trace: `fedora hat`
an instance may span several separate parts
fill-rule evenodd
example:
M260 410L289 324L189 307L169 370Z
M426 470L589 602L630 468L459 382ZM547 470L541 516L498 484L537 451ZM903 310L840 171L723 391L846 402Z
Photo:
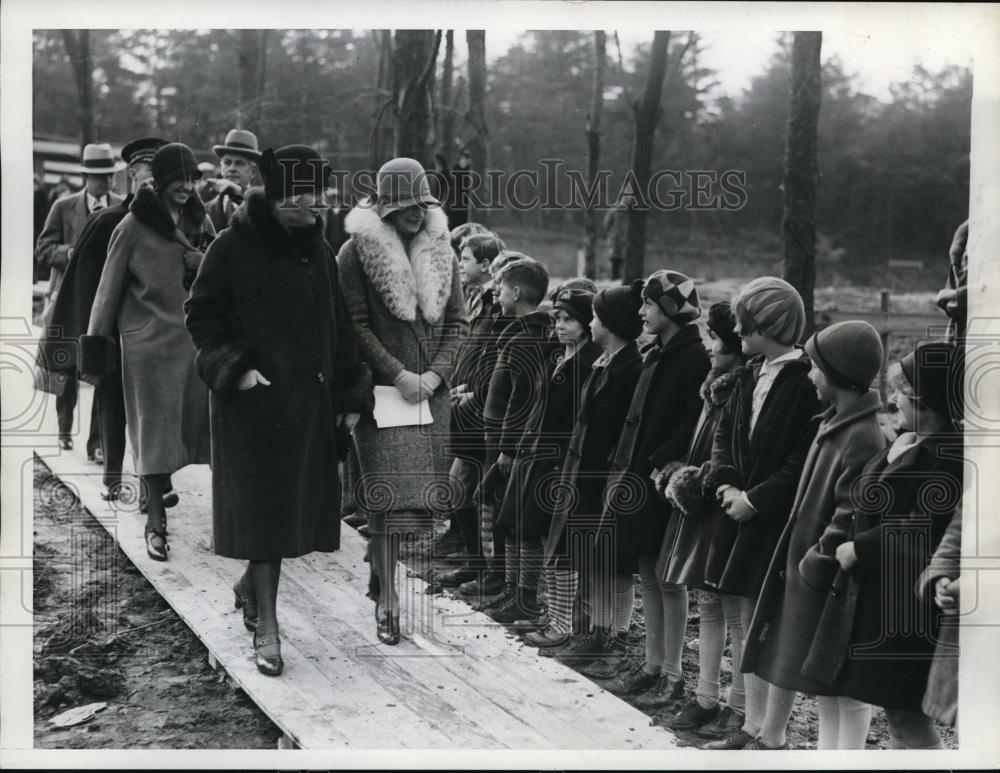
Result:
M244 129L233 129L228 132L224 144L213 146L213 152L220 158L224 155L240 155L255 161L259 161L261 154L258 147L258 139L254 133Z
M111 146L106 143L91 143L84 146L82 154L81 165L74 171L79 174L101 175L112 174L125 168L126 164L122 162L115 162Z
M393 212L415 205L440 206L440 202L431 194L426 172L419 162L411 158L399 157L386 162L379 170L377 176L377 196L375 202L375 211L382 220Z

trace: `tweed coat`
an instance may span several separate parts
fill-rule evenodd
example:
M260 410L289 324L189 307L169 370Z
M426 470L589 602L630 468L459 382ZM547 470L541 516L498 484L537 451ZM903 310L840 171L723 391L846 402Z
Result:
M691 493L698 502L697 512L686 513L674 506L668 519L655 570L659 581L709 590L704 583L705 565L716 521L721 517L727 517L713 496L707 496L702 490L700 475L702 470L707 471L715 431L726 403L739 382L742 366L708 381L701 391L704 396L703 413L696 428L685 462L688 466L700 468L696 474L692 468L690 480L695 489Z
M150 186L140 186L131 202L130 212L113 231L91 314L80 370L101 375L112 372L114 362L87 362L87 337L110 338L117 322L121 341L121 357L127 426L138 475L172 473L189 464L209 462L208 392L195 369L195 351L184 324L183 305L189 291L184 287L186 242L198 248L212 238L213 230L198 196L192 196L184 207L179 228L157 194Z
M705 583L716 592L750 598L757 598L770 559L789 515L806 455L816 432L821 405L814 386L808 378L811 363L804 356L783 365L774 378L751 435L749 431L753 393L764 357L753 357L740 375L740 381L724 410L713 440L711 471L705 482L705 490L713 497L719 485L730 484L745 491L758 513L741 524L726 516L716 521L705 569Z
M848 539L855 505L855 485L864 466L885 447L886 442L877 419L881 401L876 391L869 391L841 415L832 408L826 410L805 461L791 513L770 562L745 642L742 669L782 688L814 694L829 694L829 686L801 674L802 665L809 653L826 600L839 566L835 557L836 548Z
M954 726L957 720L958 690L959 622L958 615L942 616L940 631L928 677L928 682L921 709L925 714L947 725ZM935 580L944 577L954 580L960 576L960 566L962 527L962 511L960 506L955 509L953 517L930 563L921 575L917 588L918 595L923 599L933 599Z
M541 540L547 536L555 503L551 495L553 487L558 483L563 462L580 404L581 390L592 369L592 365L601 352L601 348L588 339L569 360L562 357L563 349L555 341L548 354L546 370L541 384L542 392L527 405L529 412L517 448L506 493L498 520L501 525L514 526L518 538L526 540Z
M667 464L685 458L702 406L700 389L710 369L710 361L696 324L684 325L664 346L656 342L646 348L642 372L614 453L603 516L607 522L615 524L619 549L623 554L657 556L661 544L670 509L656 493L650 475ZM624 571L637 571L637 565L630 570L623 566Z
M43 327L48 325L51 318L54 302L62 285L65 272L69 263L69 248L74 246L90 214L87 207L86 188L57 200L49 211L42 231L36 243L35 257L40 265L51 269L46 307L43 313ZM122 198L112 193L107 193L108 207L116 206L122 202Z
M324 239L320 221L310 228L286 230L276 221L261 190L252 188L230 225L209 248L185 306L187 327L196 348L198 372L211 390L214 549L217 554L239 559L270 560L338 549L340 536L338 460L347 443L346 428L336 426L337 414L371 410L371 385L360 359L354 329L340 287L334 253ZM272 383L238 392L239 377L253 367Z
M804 674L831 683L832 694L846 695L877 706L921 710L942 616L930 596L919 597L914 591L922 571L927 567L950 522L963 490L963 438L960 434L940 433L920 438L919 442L888 463L888 447L868 462L859 478L853 540L858 562L848 573L838 573L816 632L813 647L803 667Z
M611 467L612 453L625 421L642 368L642 358L635 342L631 341L613 356L607 365L593 369L584 385L580 405L564 461L558 488L552 495L557 500L545 545L545 560L548 565L586 564L592 568L586 544L579 546L572 533L577 530L590 534L591 543L600 531L601 515L604 510L604 493ZM625 561L615 546L611 547L617 564Z
M449 509L447 443L450 423L449 390L456 353L468 330L457 261L451 248L447 220L439 208L428 208L422 229L405 248L396 230L367 207L358 207L348 215L344 225L351 236L338 253L341 284L356 329L362 359L371 367L375 385L390 385L404 369L419 375L432 369L443 381L429 400L433 423L428 425L377 429L371 417L364 417L353 431L359 469L357 489L359 507L375 512L444 510Z

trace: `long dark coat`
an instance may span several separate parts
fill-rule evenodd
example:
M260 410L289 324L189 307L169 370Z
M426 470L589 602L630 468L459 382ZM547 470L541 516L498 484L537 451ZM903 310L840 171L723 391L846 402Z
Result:
M558 498L545 546L545 560L547 564L570 562L577 565L589 563L589 551L578 544L572 533L577 530L589 533L592 541L599 528L604 507L604 493L611 467L612 451L622 430L642 368L642 358L633 340L614 355L606 366L594 368L584 385L580 405L566 454L558 489L552 495ZM616 562L623 560L615 547Z
M378 429L371 418L363 418L354 431L359 473L357 489L359 507L377 512L408 512L447 511L448 471L451 459L446 452L450 423L449 391L457 348L469 333L457 263L451 246L445 216L439 208L428 209L422 229L405 248L395 229L368 207L358 207L346 217L346 230L352 235L337 255L344 294L356 329L362 359L371 367L376 385L390 386L404 369L419 375L432 369L443 381L429 401L433 424Z
M197 350L198 372L211 389L214 550L218 554L238 559L270 560L338 549L340 539L337 414L370 410L370 381L365 379L354 332L339 283L333 251L323 240L321 224L291 233L278 224L259 190L251 190L245 205L209 249L185 307L187 327ZM238 380L249 368L256 368L272 384L238 392Z
M720 484L730 484L745 491L758 512L750 519L740 524L728 517L717 518L705 570L705 583L717 592L751 598L757 598L770 560L789 515L806 455L817 429L821 406L814 386L807 377L811 364L805 356L784 364L774 378L751 436L749 432L753 392L764 357L759 356L752 359L740 376L740 383L725 408L713 441L711 473L705 487L712 495Z
M551 495L554 486L559 482L561 470L580 404L581 390L601 349L589 340L568 360L558 357L562 350L555 348L551 351L541 397L531 403L529 415L524 427L513 464L498 523L509 526L516 525L516 532L520 539L539 540L547 537L555 503Z
M921 598L914 592L921 572L927 567L950 522L963 490L963 438L959 435L942 433L928 436L888 464L888 447L866 464L859 481L853 539L858 562L848 573L838 573L815 635L813 648L802 670L809 676L831 683L832 694L846 695L877 706L920 710L940 628L940 616L931 594Z
M88 336L110 339L117 324L119 330L127 428L138 475L172 473L189 464L208 463L210 454L208 391L195 370L195 351L185 327L183 306L187 297L185 255L190 246L202 247L214 232L198 196L192 196L185 205L178 227L153 187L140 186L130 204L130 212L114 230L89 321ZM87 364L85 347L80 370L92 373L109 373L114 363L102 362L99 368Z
M742 671L753 673L782 688L814 694L829 694L829 686L803 676L802 665L809 653L830 588L839 568L834 554L838 546L848 539L855 505L854 487L864 466L885 447L885 438L876 419L881 400L876 392L869 391L842 416L827 408L804 464L791 514L771 560L746 639L742 663Z
M692 323L683 327L664 346L655 343L646 349L642 372L614 453L603 515L608 524L614 523L620 552L625 555L658 555L670 509L656 493L650 476L653 470L685 457L702 407L699 391L710 368L710 362L697 326ZM621 571L637 571L637 565L619 567Z
M694 479L700 491L694 492L704 503L700 513L683 513L674 507L668 519L655 570L658 578L664 582L680 584L693 588L708 588L704 584L705 566L717 519L727 517L713 496L707 496L700 489L700 481ZM703 413L700 418L685 461L686 465L701 466L710 460L714 434L728 399L738 384L740 367L714 379L702 393L704 397Z

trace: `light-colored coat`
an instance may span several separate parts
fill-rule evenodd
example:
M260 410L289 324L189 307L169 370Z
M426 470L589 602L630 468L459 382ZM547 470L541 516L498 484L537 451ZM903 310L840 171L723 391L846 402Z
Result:
M447 507L447 472L450 460L446 453L450 422L448 390L458 348L469 332L457 262L451 249L447 221L440 209L428 209L424 226L405 248L395 229L368 208L356 208L346 218L346 229L351 236L337 255L341 284L357 333L362 359L371 367L376 385L391 385L404 369L419 375L432 369L443 381L430 400L432 425L377 429L370 417L363 418L354 431L360 475L358 483L359 505L373 511L422 511Z
M130 211L114 231L89 322L88 336L110 336L117 320L121 338L121 351L127 425L135 459L136 472L141 475L174 472L189 464L209 462L208 389L195 371L195 349L185 327L183 305L189 293L184 286L186 246L179 241L173 221L153 188L141 185L132 201ZM197 240L196 233L214 232L199 199L192 197L188 203L188 241ZM86 361L80 367L89 371Z
M83 229L89 214L87 207L86 189L64 197L56 201L49 212L44 227L38 238L35 250L35 257L39 264L50 268L50 278L46 305L43 311L43 325L47 325L51 317L53 307L69 262L69 249L73 247ZM109 207L119 204L123 198L110 193L107 197Z

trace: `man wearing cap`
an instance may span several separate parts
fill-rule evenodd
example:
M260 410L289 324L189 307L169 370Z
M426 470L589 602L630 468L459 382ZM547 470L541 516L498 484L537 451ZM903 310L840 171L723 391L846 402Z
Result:
M121 198L110 192L112 174L124 168L124 164L115 162L110 144L90 144L85 146L80 167L75 171L84 177L85 189L55 201L36 244L35 256L40 266L51 269L48 297L42 319L46 335L55 332L54 338L66 338L70 330L50 331L56 301L63 281L64 274L73 256L74 245L83 228L88 216L92 213L121 203ZM53 390L57 395L56 403L60 447L65 450L73 449L71 434L78 389L75 366L65 370L66 363L59 360L51 362L40 362L39 367L50 372L58 370L65 374L65 379L59 379L59 386ZM95 458L99 442L96 420L92 422L87 445L88 457Z
M224 144L214 146L213 151L220 159L221 178L213 182L220 193L205 207L217 233L228 226L237 208L242 202L246 191L256 176L261 155L258 149L258 140L254 133L241 129L233 129L227 134Z
M66 290L56 301L52 324L61 325L69 338L76 339L87 332L91 311L106 259L112 233L128 212L137 187L152 179L151 162L155 151L168 141L155 137L145 137L128 142L122 149L122 159L127 165L130 192L122 202L93 213L88 219L73 249L73 257L68 266L63 281ZM125 413L120 364L119 360L113 373L95 384L93 415L98 417L104 468L102 497L113 500L118 497L125 447ZM119 336L116 328L111 335L117 343Z

